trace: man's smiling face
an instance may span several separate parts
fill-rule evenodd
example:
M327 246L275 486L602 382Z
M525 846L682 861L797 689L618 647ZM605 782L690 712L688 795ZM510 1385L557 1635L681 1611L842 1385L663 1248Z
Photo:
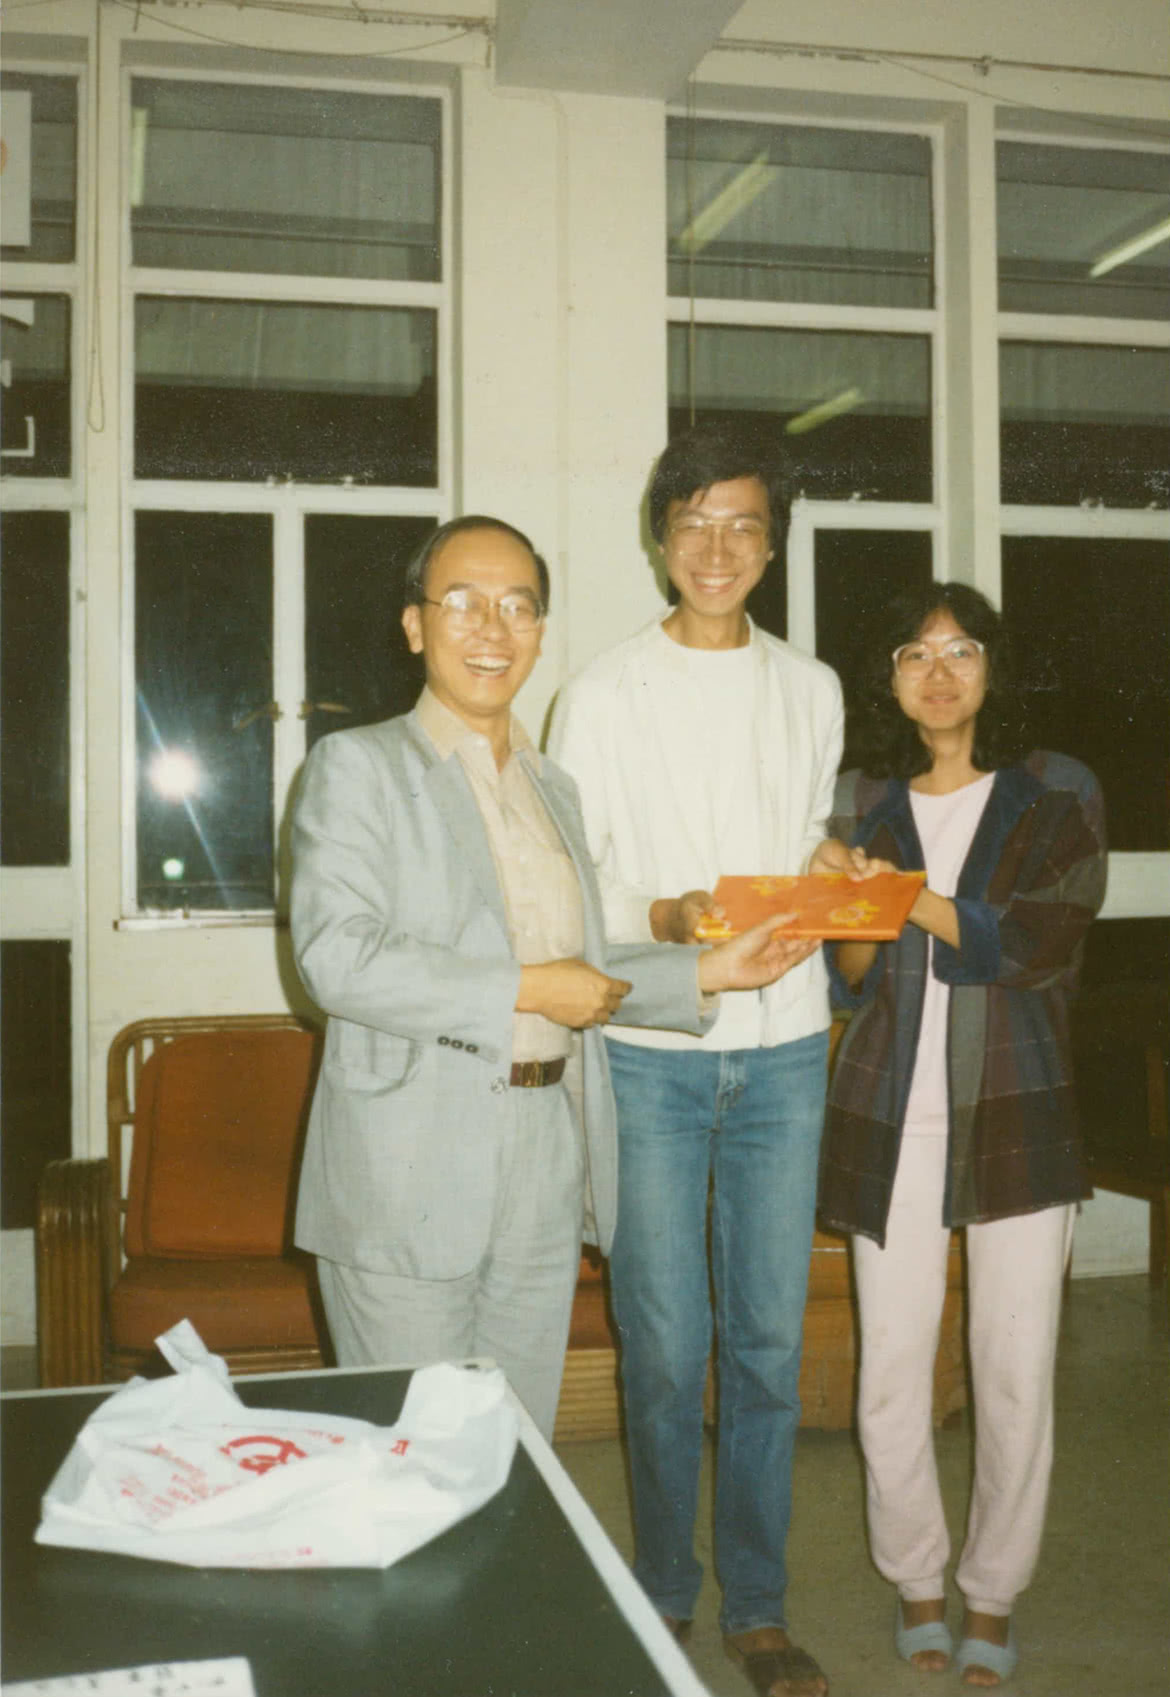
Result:
M672 501L667 510L663 545L666 568L685 608L699 617L726 617L740 612L748 595L760 580L772 554L768 492L755 475L713 484L685 501Z
M526 631L506 622L499 609L502 597L531 596L539 608L543 601L536 562L526 547L508 532L487 526L459 532L448 539L428 563L424 603L404 609L403 624L411 650L424 656L427 683L433 694L472 728L486 735L508 716L513 699L529 675L541 650L542 621ZM439 604L451 590L468 590L488 602L487 618L480 629L469 631Z

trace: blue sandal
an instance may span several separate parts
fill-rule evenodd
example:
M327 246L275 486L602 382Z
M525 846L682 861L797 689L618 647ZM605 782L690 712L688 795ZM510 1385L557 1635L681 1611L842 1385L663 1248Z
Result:
M896 1605L895 1634L895 1646L897 1655L909 1663L917 1652L940 1651L946 1656L949 1663L954 1651L952 1636L944 1620L927 1621L913 1627L906 1627L903 1622L901 1598ZM936 1670L922 1669L923 1673Z
M1018 1664L1019 1656L1014 1627L1009 1625L1008 1642L1003 1646L978 1638L962 1638L956 1656L956 1666L961 1676L971 1666L980 1666L997 1675L1000 1685L1010 1679Z

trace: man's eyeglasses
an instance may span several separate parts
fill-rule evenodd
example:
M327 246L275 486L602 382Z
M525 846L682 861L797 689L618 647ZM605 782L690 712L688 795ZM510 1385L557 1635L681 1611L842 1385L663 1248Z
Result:
M768 528L759 518L741 517L728 520L713 520L696 514L678 518L668 527L667 538L679 554L696 554L706 549L716 532L720 535L727 550L735 555L750 555L767 542Z
M939 642L921 640L903 645L894 651L892 657L895 669L900 676L912 680L924 677L930 672L936 661L941 660L947 670L959 675L970 675L977 670L984 652L984 644L976 639L961 637Z
M536 597L525 591L510 592L494 600L471 588L452 588L439 601L423 596L424 603L437 607L451 629L462 634L474 634L483 629L493 610L510 631L522 633L534 630L544 618L544 608Z

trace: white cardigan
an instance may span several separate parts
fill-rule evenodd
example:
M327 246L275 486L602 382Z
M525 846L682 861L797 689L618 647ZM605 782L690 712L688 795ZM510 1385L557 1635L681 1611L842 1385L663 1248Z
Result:
M592 662L561 690L552 719L548 751L579 786L589 845L598 873L608 937L616 943L650 940L649 905L656 899L714 885L721 871L709 798L697 791L692 751L705 745L699 705L687 671L694 652L681 650L655 621ZM825 834L841 754L843 715L840 686L833 670L751 624L755 710L742 735L751 742L750 767L758 774L759 841L769 846L760 873L800 872ZM826 972L819 952L764 992L728 992L715 1027L702 1039L665 1031L610 1027L609 1035L654 1047L723 1049L788 1042L824 1029L829 1023Z

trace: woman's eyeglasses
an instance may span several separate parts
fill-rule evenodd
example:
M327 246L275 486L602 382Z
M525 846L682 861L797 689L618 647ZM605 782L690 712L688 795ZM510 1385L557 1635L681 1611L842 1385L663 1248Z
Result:
M937 661L941 661L947 670L958 675L970 675L978 668L985 650L984 644L976 639L961 637L939 642L920 640L902 645L894 651L892 657L895 669L899 676L912 680L924 677L930 672Z

